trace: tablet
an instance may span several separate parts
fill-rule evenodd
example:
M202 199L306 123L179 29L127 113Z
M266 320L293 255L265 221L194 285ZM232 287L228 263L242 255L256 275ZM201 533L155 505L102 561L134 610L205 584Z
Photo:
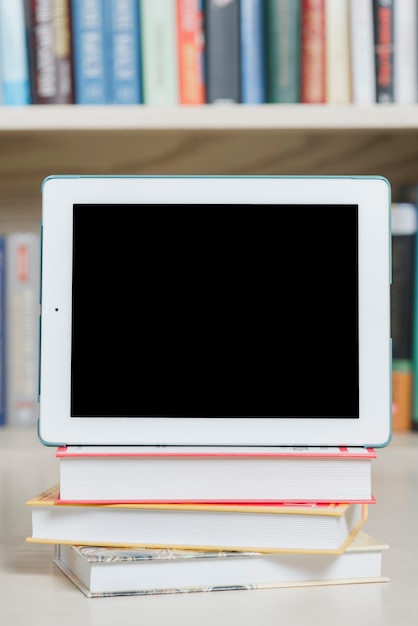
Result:
M42 185L42 242L39 399L40 403L39 438L45 445L366 446L385 446L391 439L391 412L390 278L391 274L390 184L383 177L180 176L51 176Z

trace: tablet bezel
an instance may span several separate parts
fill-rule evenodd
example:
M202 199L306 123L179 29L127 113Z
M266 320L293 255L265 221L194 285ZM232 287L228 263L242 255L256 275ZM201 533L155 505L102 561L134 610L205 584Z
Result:
M384 177L368 177L194 176L50 176L42 184L42 209L41 322L39 395L40 401L39 438L46 445L196 445L283 446L287 445L332 446L383 446L389 443L391 435L391 360L390 315L391 240L390 217L391 195L389 182ZM359 289L360 415L359 419L213 418L75 418L70 416L72 242L72 212L73 204L193 204L206 203L261 204L355 204L359 206Z

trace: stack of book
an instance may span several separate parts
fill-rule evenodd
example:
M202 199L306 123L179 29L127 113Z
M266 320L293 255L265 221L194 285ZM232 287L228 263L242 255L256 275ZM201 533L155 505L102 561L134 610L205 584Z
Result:
M387 545L364 532L369 506L375 503L372 491L372 462L376 455L372 448L206 447L67 446L57 448L61 482L28 501L32 516L32 533L29 542L54 544L54 562L88 597L261 588L287 586L374 582L387 580L382 574L382 557Z

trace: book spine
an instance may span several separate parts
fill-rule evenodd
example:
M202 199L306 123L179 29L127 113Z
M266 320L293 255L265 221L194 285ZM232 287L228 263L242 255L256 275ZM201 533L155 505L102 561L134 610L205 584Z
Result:
M108 92L108 101L112 104L125 105L142 104L141 81L140 19L138 0L104 0L105 8L105 46L107 58L109 83Z
M301 0L267 0L266 7L266 55L267 77L267 98L269 103L298 103L300 99L300 71L301 37Z
M70 0L26 0L26 25L28 37L28 45L32 104L74 104L74 98L70 13Z
M265 3L261 0L241 0L240 11L240 34L241 76L241 102L245 104L258 104L266 102L265 40L265 25L264 21Z
M406 432L411 430L412 424L412 399L413 381L412 360L394 360L392 370L392 432Z
M393 49L394 39L394 28L393 24L394 14L394 0L373 0L374 29L375 69L376 95L376 103L390 103L394 102L394 53Z
M74 60L75 104L98 105L108 103L108 84L106 73L106 62L104 34L104 5L102 0L72 0L72 13Z
M207 0L205 11L206 65L207 97L207 103L239 103L241 99L240 26L240 6L238 0L226 0L220 3L216 0Z
M56 82L56 96L52 103L63 104L75 104L75 98L73 56L72 23L71 18L71 0L52 0L53 47L54 55Z
M412 355L413 293L415 278L415 250L417 230L417 210L413 203L393 203L392 208L392 275L391 298L391 330L393 359L410 359Z
M351 66L352 94L352 99L354 104L365 105L370 105L376 102L375 62L374 43L374 35L373 6L371 2L360 0L350 0L350 44Z
M392 203L392 274L391 297L391 328L393 361L392 366L392 431L410 430L412 422L412 385L414 316L413 307L415 278L416 274L415 265L415 253L418 223L417 218L417 209L413 203Z
M143 81L143 100L146 105L177 105L179 100L178 89L178 63L176 13L176 3L172 0L141 0L141 26Z
M418 241L418 232L416 238L414 261L414 281L412 299L413 297L412 326L412 422L411 426L413 431L418 431ZM416 187L415 192L410 197L408 194L408 201L410 200L414 202L418 215L418 207L417 203L418 193L418 187Z
M326 87L326 102L332 104L348 104L352 102L351 83L351 77L349 15L349 0L325 0L325 45Z
M1 68L0 75L2 79L3 105L26 105L31 103L29 68L24 0L0 0L0 60Z
M37 233L9 233L6 240L6 299L7 346L6 350L7 366L7 407L6 420L8 424L18 426L36 424L38 417L38 336L40 260L39 237Z
M205 52L203 22L203 0L177 0L177 34L178 58L179 103L183 105L191 105L204 104L206 100L206 91L204 71L204 56Z
M7 377L7 372L6 351L7 347L6 342L6 306L5 301L6 297L6 293L5 289L6 279L5 275L6 271L6 249L5 236L0 234L0 427L6 423Z
M417 102L417 78L418 66L417 62L418 56L417 38L418 34L418 10L416 0L399 0L393 5L394 49L394 102L400 104L408 104Z
M302 0L301 43L301 92L300 99L302 103L313 104L321 104L326 102L326 48L325 37L325 0Z

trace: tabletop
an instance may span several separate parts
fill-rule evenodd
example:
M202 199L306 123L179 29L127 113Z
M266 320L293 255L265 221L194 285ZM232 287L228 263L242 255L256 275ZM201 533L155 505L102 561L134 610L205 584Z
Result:
M0 623L37 626L49 626L58 622L62 626L77 626L117 624L128 625L198 624L204 626L215 623L259 626L284 624L294 626L339 625L366 623L370 626L416 626L418 622L418 433L395 433L389 446L376 449L377 458L372 461L372 483L376 503L369 506L369 514L363 530L389 543L389 549L383 553L383 575L388 576L390 582L220 592L98 598L86 598L52 563L53 546L27 543L25 538L31 534L31 512L25 501L59 481L59 463L55 456L55 450L39 443L35 428L20 428L0 427Z

